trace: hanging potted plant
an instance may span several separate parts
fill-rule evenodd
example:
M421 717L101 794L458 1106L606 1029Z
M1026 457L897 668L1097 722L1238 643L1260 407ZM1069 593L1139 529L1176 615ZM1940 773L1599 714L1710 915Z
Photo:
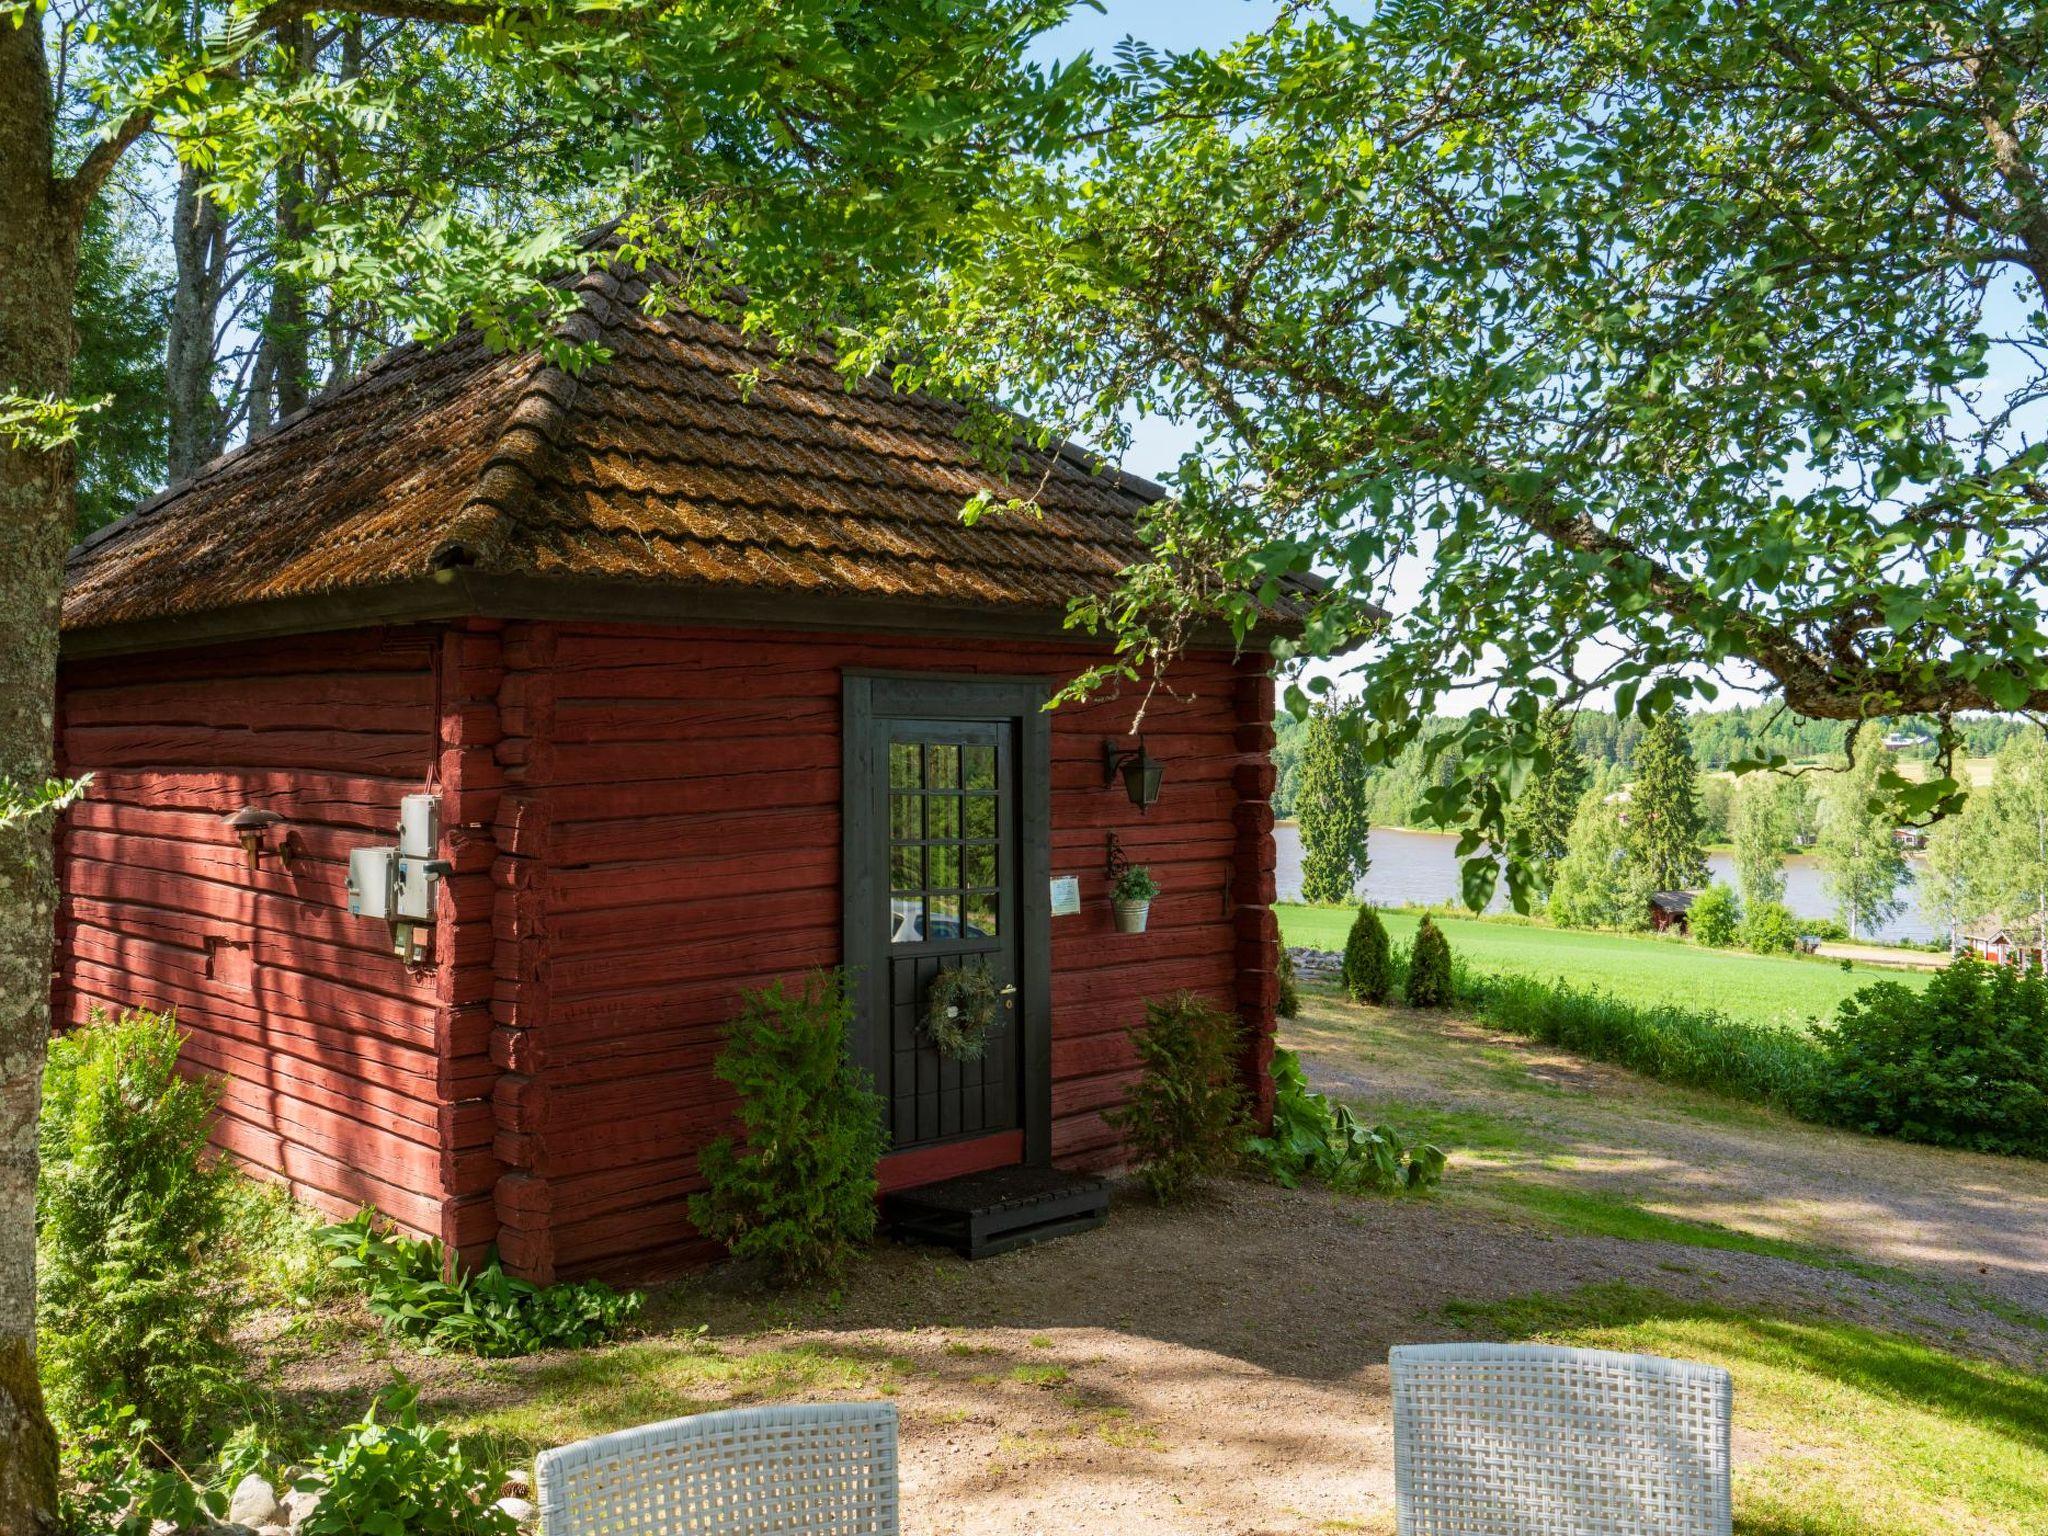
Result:
M1159 895L1159 888L1146 866L1126 866L1117 874L1111 890L1116 930L1121 933L1136 934L1146 932L1150 903Z

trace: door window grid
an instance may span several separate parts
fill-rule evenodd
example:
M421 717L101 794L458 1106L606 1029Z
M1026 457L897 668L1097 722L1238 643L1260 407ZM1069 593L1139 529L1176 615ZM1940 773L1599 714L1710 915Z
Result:
M996 749L990 744L894 740L890 744L889 805L891 943L897 945L999 936L1000 859Z

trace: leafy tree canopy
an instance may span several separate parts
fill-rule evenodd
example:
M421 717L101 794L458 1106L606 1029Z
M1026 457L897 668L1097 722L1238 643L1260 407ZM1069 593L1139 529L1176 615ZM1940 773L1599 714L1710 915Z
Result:
M2048 370L2048 201L2036 131L2048 14L1974 0L1900 7L1869 0L1390 0L1364 19L1328 4L1289 5L1269 28L1216 54L1125 47L1073 158L1015 169L976 263L953 266L939 333L953 379L1008 382L1029 415L1116 442L1133 418L1160 412L1198 425L1157 532L1171 558L1094 615L1119 627L1132 664L1171 642L1189 612L1219 609L1242 623L1275 577L1317 569L1334 576L1302 643L1317 655L1368 639L1361 679L1380 754L1413 740L1449 688L1476 675L1499 686L1500 706L1460 724L1463 776L1442 809L1480 859L1536 751L1540 708L1611 688L1622 712L1648 717L1713 696L1717 668L1764 679L1799 714L1833 720L2047 706L2043 442L2026 428ZM1422 569L1419 594L1383 625L1369 605L1403 559ZM1939 774L1925 786L1883 785L1908 814L1950 809L1960 786Z

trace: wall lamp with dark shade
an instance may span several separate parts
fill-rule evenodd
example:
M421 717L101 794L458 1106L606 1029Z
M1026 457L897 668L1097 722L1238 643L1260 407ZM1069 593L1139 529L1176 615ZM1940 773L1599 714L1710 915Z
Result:
M1163 764L1150 757L1145 747L1144 739L1140 737L1135 748L1121 750L1114 739L1104 740L1105 787L1113 785L1120 774L1132 804L1144 813L1158 800L1164 771Z

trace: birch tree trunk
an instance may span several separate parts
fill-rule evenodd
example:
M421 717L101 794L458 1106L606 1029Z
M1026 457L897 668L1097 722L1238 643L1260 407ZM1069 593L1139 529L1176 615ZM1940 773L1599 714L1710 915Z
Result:
M0 1533L35 1533L55 1524L57 1451L36 1375L34 1199L40 1078L48 1036L55 884L48 827L0 828ZM34 22L0 27L0 274L0 391L66 397L75 342L68 300L76 285L77 221L53 178L52 105L42 29ZM10 446L0 437L0 774L38 784L52 772L58 612L74 502L72 452Z
M217 359L217 330L227 243L224 221L218 207L203 193L201 172L191 166L181 166L172 224L175 282L166 347L167 467L170 484L186 478L223 451L222 416L213 395L213 377Z

